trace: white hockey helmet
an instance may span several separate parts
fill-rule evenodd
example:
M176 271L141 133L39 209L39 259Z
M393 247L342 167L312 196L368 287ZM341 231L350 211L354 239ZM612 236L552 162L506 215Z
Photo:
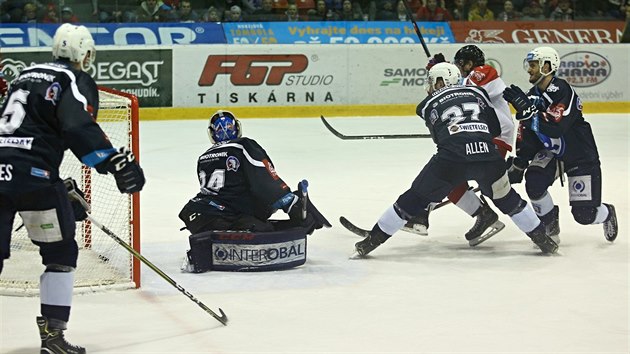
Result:
M207 132L210 140L213 144L224 141L240 138L242 135L242 131L240 122L231 111L219 110L213 114L209 120Z
M79 63L84 71L88 69L92 62L94 62L96 55L95 44L92 36L89 31L85 26L79 25L80 26L65 23L58 28L54 36L53 41L52 53L54 59L65 58L72 62ZM84 60L89 52L89 57L87 61Z
M429 70L427 83L430 91L435 90L435 85L440 78L443 80L445 87L448 87L459 84L461 81L461 73L458 67L451 63L446 62L442 62L435 65Z
M523 64L526 71L528 70L529 66L529 62L533 61L537 61L539 64L539 69L540 73L544 76L550 75L558 70L560 65L560 58L558 52L554 49L550 47L538 47L529 52L528 52ZM545 63L549 63L551 71L548 73L543 73L542 69L543 69Z

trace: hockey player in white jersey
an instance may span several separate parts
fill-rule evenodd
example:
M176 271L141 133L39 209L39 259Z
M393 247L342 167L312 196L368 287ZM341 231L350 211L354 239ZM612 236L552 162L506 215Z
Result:
M466 45L458 50L454 58L454 64L459 68L463 78L463 84L483 87L488 94L497 114L501 128L501 134L492 140L497 147L499 152L504 158L512 148L514 141L515 125L508 104L502 96L506 86L494 67L485 64L485 55L476 45ZM503 229L505 225L498 219L498 215L481 199L472 191L467 183L463 183L452 190L446 198L469 215L476 218L475 225L464 235L470 246L475 246L485 241ZM409 231L422 234L427 234L428 224L428 212L409 222L405 227ZM446 61L444 57L440 52L433 57L427 66L427 70L437 63Z

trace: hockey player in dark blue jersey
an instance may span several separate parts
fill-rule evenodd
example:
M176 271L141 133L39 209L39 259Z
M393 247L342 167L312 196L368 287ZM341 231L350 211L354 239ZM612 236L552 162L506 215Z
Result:
M509 170L511 183L519 183L525 177L526 190L536 212L548 226L548 231L557 243L559 240L559 208L554 203L548 189L559 176L567 175L572 215L577 222L584 225L593 224L603 224L605 240L612 242L616 239L618 232L617 218L614 205L601 202L602 176L598 151L590 125L582 116L582 102L568 82L554 75L560 66L560 59L556 50L550 47L538 47L528 53L524 61L524 68L529 75L529 81L533 86L526 95L518 86L512 85L504 90L504 98L513 105L517 112L517 118L520 122L516 146L516 156L510 160Z
M315 207L306 194L306 180L299 183L297 191L292 192L284 181L278 175L270 158L264 149L254 140L243 136L241 124L232 112L219 110L209 120L208 135L213 145L198 158L197 175L200 185L200 192L184 206L179 215L190 232L191 247L183 268L188 271L199 272L210 269L198 266L216 254L204 251L205 243L200 246L197 240L206 240L206 235L215 231L229 231L232 238L239 232L243 233L243 237L262 240L253 245L245 247L242 243L223 246L239 252L247 248L247 254L251 254L253 249L260 250L271 244L277 245L288 236L282 230L295 229L289 237L293 240L305 240L306 234L311 234L317 229L332 226ZM277 269L278 261L262 257L245 267L241 259L230 264L229 260L223 259L224 265L221 270L258 270ZM269 220L272 214L281 209L289 215L289 220ZM211 264L216 266L219 261L215 259Z
M74 270L77 266L78 248L75 238L75 221L88 216L83 212L75 213L64 184L59 175L59 167L67 148L87 166L94 167L100 173L112 173L121 193L133 193L141 190L145 182L143 173L132 153L125 149L114 149L96 121L98 110L98 91L94 80L84 71L95 58L94 40L86 27L64 24L56 30L52 51L54 62L34 65L23 70L12 83L1 112L0 123L0 168L3 172L0 181L0 273L5 259L10 257L11 229L16 213L19 213L28 231L28 236L39 248L45 270L40 279L41 316L37 317L41 340L41 353L85 353L85 348L68 343L63 335L70 313L73 289Z
M544 253L555 253L558 246L546 235L545 226L539 219L530 205L519 196L510 186L504 161L493 142L493 138L501 133L500 124L489 96L483 88L474 86L466 86L459 84L461 77L460 71L455 65L448 63L438 63L430 69L428 80L428 96L417 106L417 113L425 122L437 147L437 152L422 170L407 191L400 195L394 204L385 211L366 238L355 245L357 254L363 258L404 226L408 220L427 213L430 204L440 202L456 186L468 180L474 180L479 184L482 194L491 199L500 211L510 216L517 226L533 240Z

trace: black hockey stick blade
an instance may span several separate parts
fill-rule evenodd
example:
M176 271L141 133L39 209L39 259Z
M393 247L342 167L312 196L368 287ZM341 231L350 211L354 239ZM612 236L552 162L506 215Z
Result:
M358 227L352 223L347 219L345 217L341 216L339 219L340 223L348 230L357 235L364 238L368 236L371 232L369 230L363 229Z
M220 316L180 285L175 282L174 280L128 244L107 227L101 224L88 213L87 220L110 237L117 243L150 268L157 274L174 287L181 293L187 297L187 298L195 303L207 313L209 314L225 326L227 327L228 319L225 313L219 307Z
M341 133L331 126L323 116L320 116L321 120L328 130L332 133L339 138L343 140L373 140L390 139L421 138L429 138L432 136L429 134L394 134L372 135L345 135Z

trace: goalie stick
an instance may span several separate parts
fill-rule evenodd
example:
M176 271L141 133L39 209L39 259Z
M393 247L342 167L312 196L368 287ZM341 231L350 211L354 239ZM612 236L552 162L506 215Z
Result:
M429 134L393 134L371 135L345 135L341 133L331 126L326 120L322 114L320 118L323 123L330 132L339 138L343 140L369 140L392 139L415 138L429 138L432 136Z

